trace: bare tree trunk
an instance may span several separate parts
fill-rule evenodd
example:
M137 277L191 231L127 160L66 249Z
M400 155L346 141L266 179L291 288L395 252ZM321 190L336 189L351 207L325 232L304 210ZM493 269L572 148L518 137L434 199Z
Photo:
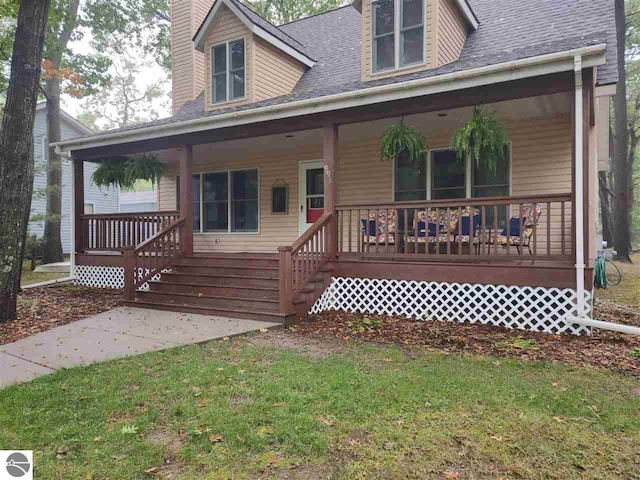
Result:
M16 318L16 307L30 211L33 186L33 129L41 70L41 65L50 0L21 1L12 58L10 79L0 133L0 322Z
M632 175L632 165L629 161L629 140L625 62L625 19L624 0L615 0L616 13L618 68L619 79L614 103L615 119L615 139L613 163L615 204L614 215L614 230L615 234L614 247L621 261L630 262L631 244L631 223L632 191L631 187Z
M56 154L54 147L49 147L47 167L47 204L43 248L43 263L50 263L63 261L63 253L61 239L62 196L62 158ZM61 79L55 73L46 83L47 111L47 129L49 144L61 141L61 111L60 107ZM49 58L54 71L59 70L62 62L62 58L72 34L76 27L79 4L79 0L72 0L68 13L56 44L49 53Z
M47 201L43 248L43 263L63 262L63 252L61 240L62 195L62 160L53 147L49 147L47 167L47 187L46 191ZM47 113L47 128L48 140L50 144L61 141L60 92L60 79L55 77L46 81Z
M611 200L612 194L609 186L608 177L608 172L602 171L598 172L600 205L601 213L601 218L603 239L610 248L613 244L614 240L613 214L611 208Z

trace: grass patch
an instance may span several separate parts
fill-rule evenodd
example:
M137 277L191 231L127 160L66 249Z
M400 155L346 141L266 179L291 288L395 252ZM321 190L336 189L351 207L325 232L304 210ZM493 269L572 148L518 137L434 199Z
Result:
M590 369L472 356L439 354L426 351L411 358L399 349L353 345L319 360L262 342L256 347L249 338L174 349L82 368L61 371L28 384L0 390L0 444L8 448L34 449L38 478L146 479L152 476L191 479L201 478L420 479L463 478L640 479L640 398L632 393L640 387L639 381Z
M596 297L609 300L613 302L630 306L640 306L640 254L636 254L631 257L633 262L632 264L617 262L615 263L621 271L623 278L622 283L618 286L610 286L605 289L600 290L596 290Z
M69 277L70 273L49 273L45 272L41 273L37 273L31 270L31 264L29 260L24 260L23 265L21 276L21 286L25 286L48 281L65 278ZM69 261L69 257L65 257L65 261ZM42 263L38 260L37 264L38 266Z

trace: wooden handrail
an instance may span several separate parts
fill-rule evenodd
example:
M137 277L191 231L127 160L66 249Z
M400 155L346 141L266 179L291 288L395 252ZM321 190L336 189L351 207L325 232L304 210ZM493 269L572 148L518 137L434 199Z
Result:
M78 237L79 243L76 247L77 251L88 251L92 250L109 251L121 251L128 248L134 248L156 235L161 230L177 221L180 217L180 212L172 210L167 211L132 213L104 214L94 214L80 215L77 227L79 232Z
M81 214L79 217L83 219L87 219L94 218L99 219L103 218L116 219L122 218L122 219L134 217L149 217L172 216L179 216L181 211L174 210L169 211L165 211L133 212L119 213L97 214Z
M506 259L523 260L570 261L573 254L571 238L573 238L572 193L556 194L413 201L343 204L336 206L337 242L337 256L341 258L351 257L360 259L385 255L432 261L441 259L475 261L491 258L502 261Z
M135 248L136 253L142 252L146 247L155 241L159 238L165 235L186 222L186 218L182 218L174 223L168 226L159 232L153 237L147 240Z
M320 228L328 223L332 217L332 213L324 213L312 226L291 245L291 249L294 253L297 251L315 235Z
M410 208L449 207L453 208L470 206L505 205L511 205L517 203L537 203L567 201L571 201L572 196L569 192L564 194L537 195L502 197L482 197L458 199L432 200L407 201L393 202L377 202L350 204L340 204L336 206L336 210L368 209L375 209Z
M280 312L285 315L291 314L293 309L293 302L295 298L329 258L331 241L330 236L330 223L335 220L335 215L330 212L324 214L302 235L290 246L279 247L279 278Z
M184 255L186 246L183 240L186 223L186 218L182 217L175 222L164 228L152 237L142 243L135 248L124 248L125 266L125 299L130 301L135 299L135 290L143 285L167 268L177 259Z

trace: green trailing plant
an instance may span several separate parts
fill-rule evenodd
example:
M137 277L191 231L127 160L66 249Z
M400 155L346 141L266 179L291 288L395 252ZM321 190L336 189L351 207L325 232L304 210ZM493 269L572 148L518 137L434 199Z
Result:
M472 117L465 125L456 130L452 139L452 148L456 151L458 159L462 162L468 159L476 166L487 169L491 174L495 175L498 161L504 159L505 151L505 145L508 140L503 124L495 118L495 113L490 111L486 106L474 106Z
M399 124L389 126L385 131L381 141L381 160L386 161L394 161L400 156L405 155L410 163L414 164L418 164L421 160L427 147L424 137L418 133L416 129L405 125L403 119Z
M109 187L116 186L124 190L129 190L133 189L137 181L142 180L149 181L154 185L158 184L164 172L164 166L158 159L157 154L145 154L147 153L130 157L116 157L106 158L99 161L99 165L92 175L92 180L95 185L99 187Z

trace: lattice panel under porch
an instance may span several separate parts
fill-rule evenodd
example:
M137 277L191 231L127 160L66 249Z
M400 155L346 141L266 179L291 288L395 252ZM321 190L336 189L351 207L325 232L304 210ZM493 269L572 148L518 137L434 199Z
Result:
M330 285L309 312L318 313L328 310L341 310L352 312L399 316L423 320L453 321L463 323L477 323L516 329L555 334L568 332L577 335L591 334L591 328L565 322L567 315L575 312L577 295L575 290L569 289L470 284L351 278L333 278ZM587 315L592 316L592 297L590 292L585 292Z
M124 288L124 267L118 267L96 266L78 265L75 268L76 279L75 283L81 285L89 287L101 288L120 289ZM143 277L143 269L138 269L138 278ZM146 282L139 290L148 290L148 285ZM155 281L160 280L160 273L151 279Z

